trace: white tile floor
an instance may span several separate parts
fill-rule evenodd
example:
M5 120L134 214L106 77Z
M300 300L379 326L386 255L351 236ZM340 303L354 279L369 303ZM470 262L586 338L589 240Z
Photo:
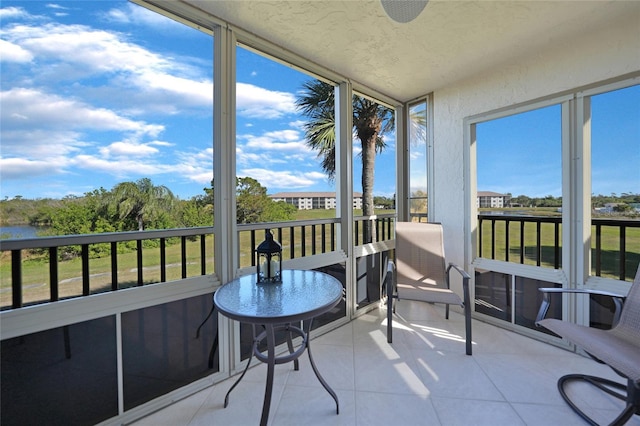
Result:
M356 425L360 426L467 425L580 425L587 424L569 408L557 393L556 382L561 375L579 372L604 376L623 382L611 369L586 358L479 321L473 321L474 356L464 355L464 325L462 316L453 312L447 322L443 307L401 300L396 311L400 317L394 324L394 344L387 344L385 310L375 311L311 341L313 357L322 375L337 394L340 402L340 414L336 415L334 402L315 377L306 354L301 357L300 370L294 372L292 363L276 366L269 425ZM260 419L267 367L254 360L257 366L251 369L231 394L229 406L223 409L224 396L236 377L215 385L136 422L135 426L188 425L257 425ZM576 390L585 410L602 424L606 424L618 414L622 403L585 386ZM640 426L640 416L633 416L627 426Z

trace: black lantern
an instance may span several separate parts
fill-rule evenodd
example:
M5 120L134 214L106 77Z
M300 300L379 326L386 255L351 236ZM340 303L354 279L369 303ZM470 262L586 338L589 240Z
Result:
M274 240L273 236L270 230L266 228L265 233L265 241L259 244L255 251L256 257L257 279L257 283L281 283L282 259L282 249L280 244Z

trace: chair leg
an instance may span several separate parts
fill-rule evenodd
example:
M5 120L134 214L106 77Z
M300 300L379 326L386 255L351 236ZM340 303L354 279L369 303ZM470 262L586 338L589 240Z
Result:
M598 424L581 410L577 406L569 397L565 391L565 387L568 382L575 381L584 381L613 396L626 402L625 408L609 426L619 426L623 425L635 414L640 414L640 384L635 384L632 380L628 380L627 386L607 379L594 376L579 374L570 374L562 377L557 381L558 389L562 397L569 406L582 418L588 423L593 426L598 426ZM613 389L626 390L626 395L615 391Z
M465 304L464 308L465 324L465 328L466 350L466 355L472 356L472 334L471 313L469 305Z
M393 291L388 288L387 295L387 339L388 343L392 343L392 333L393 327L392 328L393 307Z
M387 267L387 273L385 278L386 282L385 285L386 289L387 301L387 342L392 344L392 317L394 312L395 312L393 300L394 298L394 267L392 262L388 262Z

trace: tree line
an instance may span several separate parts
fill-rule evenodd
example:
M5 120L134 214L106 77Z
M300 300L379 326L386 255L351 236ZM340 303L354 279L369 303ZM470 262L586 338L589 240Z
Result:
M608 204L617 204L613 211L625 212L632 210L631 204L640 204L640 194L627 193L617 194L614 193L609 195L595 194L591 196L591 203L593 209L604 207ZM518 205L524 207L562 207L562 197L556 197L549 195L542 197L531 197L524 195L509 198L511 205Z
M0 201L0 213L4 224L27 224L46 227L41 236L56 235L71 235L114 232L139 231L147 229L165 229L210 226L214 224L213 208L214 204L213 186L203 188L204 193L183 201L176 197L168 187L154 184L148 177L134 182L123 182L116 185L110 190L100 188L80 196L69 195L61 199L48 199L28 200L21 197ZM295 216L296 207L282 202L276 202L267 196L267 189L256 180L249 177L241 177L236 180L237 211L238 223L248 223L292 220Z

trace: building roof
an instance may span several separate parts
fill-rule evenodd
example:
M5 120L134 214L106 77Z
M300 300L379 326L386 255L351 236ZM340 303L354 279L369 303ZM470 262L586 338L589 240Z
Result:
M336 192L280 192L268 196L274 198L313 198L311 197L320 198L336 198ZM362 193L358 192L354 192L354 197L362 197Z
M501 197L508 196L507 194L503 194L489 191L478 191L477 194L477 196L489 197Z

